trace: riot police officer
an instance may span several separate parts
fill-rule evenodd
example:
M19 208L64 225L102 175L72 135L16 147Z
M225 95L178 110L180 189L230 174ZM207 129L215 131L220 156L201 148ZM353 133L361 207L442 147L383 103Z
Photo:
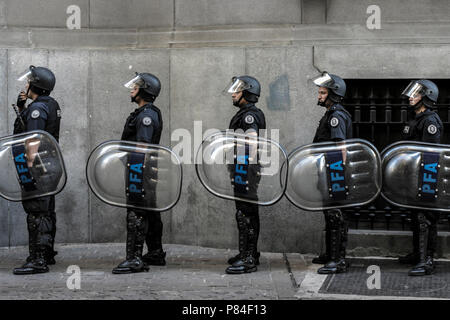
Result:
M439 92L436 84L429 80L417 80L411 82L402 94L409 98L409 104L414 112L412 118L404 128L402 133L403 139L433 143L440 143L443 132L443 124L437 113L432 110L433 105L437 102ZM439 217L439 213L420 210L412 210L412 217L413 245L413 252L403 257L398 258L400 263L411 264L416 264L409 272L409 275L416 276L428 275L434 273L434 264L433 257L436 249L437 237L437 221Z
M351 115L340 103L345 95L346 91L346 85L343 79L336 75L325 72L312 80L318 87L318 105L326 108L327 111L321 119L314 138L313 143L332 141L340 141L352 138L352 124ZM326 264L317 271L321 274L338 273L347 272L348 264L345 260L345 252L346 248L348 227L342 212L339 208L338 209L324 210L326 238L326 252L313 260L312 263Z
M121 263L111 271L115 274L134 273L149 270L148 265L165 265L165 258L166 254L163 250L162 245L162 239L163 225L160 212L148 210L130 209L127 209L127 219L126 260ZM163 125L162 115L159 109L153 104L160 92L161 88L161 84L159 80L155 75L148 73L137 73L134 78L124 85L131 90L130 96L132 102L136 103L139 107L127 118L121 140L141 142L153 144L159 144ZM148 253L143 256L144 241L147 245L148 249Z
M261 89L258 80L250 76L233 77L231 83L224 92L232 95L233 106L240 108L231 120L229 128L237 132L242 131L251 136L257 137L260 129L266 129L266 125L264 113L254 105L258 102ZM238 228L239 240L239 254L229 259L228 262L231 266L226 269L226 273L231 274L238 274L256 272L260 254L257 250L257 245L260 227L258 205L241 201L236 201L236 219ZM248 196L257 199L258 170L259 170L258 164L251 164L247 167L250 172L248 178ZM230 172L233 176L234 171L230 169ZM235 193L237 192L235 186Z
M55 76L51 70L41 67L30 66L28 70L19 78L19 81L27 81L26 90L20 93L17 101L17 105L19 113L14 125L14 134L26 132L34 130L43 130L49 133L59 142L59 136L61 116L61 110L56 100L49 96L54 88L56 81ZM27 214L27 224L29 236L29 255L24 265L13 270L13 273L19 275L39 273L44 273L49 271L48 265L52 265L56 263L54 258L57 253L54 249L54 245L56 230L55 196L45 196L39 198L23 201L22 204L24 209ZM33 159L27 159L28 168L33 166ZM25 107L27 99L31 99L32 103Z

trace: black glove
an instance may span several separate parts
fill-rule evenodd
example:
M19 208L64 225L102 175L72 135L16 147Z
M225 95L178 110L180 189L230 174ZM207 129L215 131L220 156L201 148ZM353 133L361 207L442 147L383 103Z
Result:
M24 93L20 93L18 96L17 100L16 105L20 110L23 109L26 103L27 99L22 99L22 94Z

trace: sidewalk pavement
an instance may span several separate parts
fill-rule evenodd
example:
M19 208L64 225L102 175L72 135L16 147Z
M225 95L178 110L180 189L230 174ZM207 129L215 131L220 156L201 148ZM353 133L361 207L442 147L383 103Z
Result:
M125 244L109 243L111 244L81 244L59 245L54 248L60 253L56 256L57 264L50 267L50 273L24 276L12 275L12 268L22 265L27 255L27 247L0 248L0 299L10 300L23 299L81 299L109 300L114 299L189 300L224 300L269 299L273 300L324 299L416 299L412 297L372 295L334 294L327 293L326 275L320 275L315 271L321 266L311 264L312 256L295 253L262 253L257 272L240 275L229 275L225 273L227 259L238 253L233 250L209 248L181 245L164 244L164 249L167 253L167 266L150 266L150 272L124 275L113 275L110 270L123 260L125 253ZM73 272L78 266L80 271L79 289L77 289L77 274ZM400 266L398 271L407 272L408 267ZM441 282L440 290L446 291ZM422 294L421 300L426 299ZM328 283L333 279L329 278Z

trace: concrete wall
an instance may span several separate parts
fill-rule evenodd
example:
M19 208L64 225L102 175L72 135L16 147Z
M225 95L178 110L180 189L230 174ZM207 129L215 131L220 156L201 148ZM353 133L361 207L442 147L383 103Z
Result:
M332 71L346 78L449 77L450 27L446 1L377 1L381 10L382 26L381 30L367 30L366 25L366 10L371 1L336 0L238 0L223 1L209 0L107 0L35 0L0 0L0 103L3 107L0 120L1 136L11 133L14 114L9 104L15 102L20 86L15 80L18 74L31 64L47 66L54 70L58 81L53 95L60 103L63 110L61 145L69 174L67 186L57 198L58 227L57 242L92 242L125 241L125 210L103 204L90 192L85 179L85 164L90 151L103 140L119 139L127 115L136 107L129 102L128 91L121 86L136 71L151 71L161 79L163 86L161 94L156 103L162 110L165 125L161 143L172 147L171 134L176 128L185 128L192 132L194 121L203 121L203 131L212 128L225 129L236 110L221 91L233 75L250 74L261 80L262 90L259 107L265 112L269 129L280 129L280 142L289 151L312 140L315 129L323 111L315 106L316 90L307 80L322 70ZM233 202L216 198L206 191L198 181L193 165L185 165L182 195L177 207L164 214L164 242L231 248L237 247L237 234ZM323 223L322 214L302 212L284 199L274 206L261 208L261 250L317 252L321 245ZM20 204L0 200L0 246L25 244L27 235L24 214ZM77 4L81 10L81 30L66 29L67 6ZM393 241L383 240L375 245L388 247L386 252L402 250L389 245ZM356 235L351 242L358 246Z

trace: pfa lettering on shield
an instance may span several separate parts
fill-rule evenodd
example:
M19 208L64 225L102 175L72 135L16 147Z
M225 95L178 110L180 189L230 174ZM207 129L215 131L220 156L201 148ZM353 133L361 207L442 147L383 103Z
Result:
M347 192L347 188L345 178L345 171L344 167L342 151L338 150L339 151L330 151L325 154L326 164L327 168L329 189L329 194L330 198L338 200L342 200L346 198Z
M438 198L438 194L437 181L439 167L439 160L440 156L439 153L427 152L423 152L422 157L421 168L419 176L419 180L418 197L426 201L431 201Z

